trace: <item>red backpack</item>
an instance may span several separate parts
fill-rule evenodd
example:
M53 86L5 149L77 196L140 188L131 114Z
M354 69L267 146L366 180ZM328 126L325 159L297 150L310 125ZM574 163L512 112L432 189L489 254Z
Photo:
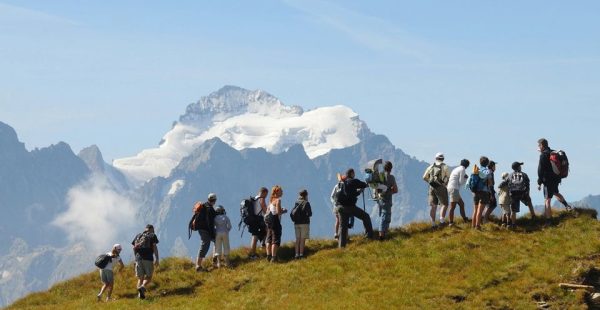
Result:
M561 178L567 178L569 171L569 162L566 153L561 150L556 151L551 151L549 158L552 170L555 174Z

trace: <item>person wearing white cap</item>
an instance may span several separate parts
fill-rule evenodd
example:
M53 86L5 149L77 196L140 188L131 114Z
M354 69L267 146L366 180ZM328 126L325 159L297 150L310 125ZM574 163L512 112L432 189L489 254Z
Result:
M199 214L198 232L200 236L201 243L196 260L196 266L195 270L199 272L200 271L207 270L202 267L202 262L209 251L210 243L215 241L216 235L214 221L216 216L215 207L217 196L214 192L208 195L208 201L204 203L200 203ZM216 257L213 257L213 264L216 268Z
M437 228L437 225L435 221L435 217L437 209L437 205L442 205L440 212L440 223L445 225L445 218L448 205L448 192L447 187L450 174L448 166L444 163L444 153L437 153L435 157L435 162L427 167L423 176L423 180L429 184L428 200L431 208L430 213L432 224L432 228Z
M124 269L124 265L120 257L120 253L122 249L121 244L115 244L110 252L106 253L110 258L108 262L105 267L100 269L100 277L103 284L100 291L97 295L97 300L101 301L103 293L106 291L106 300L107 302L111 300L111 295L113 290L114 284L114 280L113 267L116 262L120 265L120 269Z

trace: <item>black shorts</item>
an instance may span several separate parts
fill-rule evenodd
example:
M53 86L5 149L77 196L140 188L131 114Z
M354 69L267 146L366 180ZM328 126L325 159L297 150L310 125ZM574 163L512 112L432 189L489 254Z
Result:
M532 204L531 199L529 193L523 192L512 192L510 193L511 197L511 211L516 213L520 212L520 204L521 202L528 206Z
M278 216L274 216L273 221L271 225L268 225L266 237L266 241L265 242L269 244L275 244L279 246L281 242L282 231L282 227Z
M490 202L490 196L491 198L490 192L482 191L476 191L478 192L474 192L474 205L476 206L479 204L488 205Z
M544 193L544 198L549 199L551 199L555 194L559 194L559 188L558 190L559 183L557 182L546 182L548 183L544 183L544 189L543 187Z

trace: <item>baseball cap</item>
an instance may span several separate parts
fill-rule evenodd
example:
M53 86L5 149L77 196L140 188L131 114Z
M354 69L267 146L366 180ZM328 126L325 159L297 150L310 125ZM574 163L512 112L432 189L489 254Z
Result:
M121 251L119 250L122 250L122 246L119 244L114 244L113 247L113 249Z
M511 167L512 167L513 170L519 169L517 168L524 164L523 162L513 162Z
M444 154L440 152L438 152L435 157L435 159L444 160Z

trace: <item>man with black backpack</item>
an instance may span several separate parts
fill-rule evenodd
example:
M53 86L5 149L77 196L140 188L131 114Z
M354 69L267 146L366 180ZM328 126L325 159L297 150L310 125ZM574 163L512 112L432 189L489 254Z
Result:
M554 196L564 205L567 211L571 210L571 207L560 193L558 187L562 180L568 173L568 161L564 152L560 151L557 152L549 148L547 139L542 138L538 140L538 150L541 154L540 155L538 169L538 190L541 190L543 184L543 188L545 203L545 217L547 221L552 217L551 208L551 201Z
M247 258L251 259L257 259L256 249L258 241L264 244L266 233L266 227L263 216L266 212L267 209L266 200L265 200L268 194L268 189L265 187L261 187L259 190L258 195L251 199L252 206L252 212L247 216L253 219L242 220L248 227L248 231L252 234L251 243L251 248Z
M131 243L133 247L133 251L135 255L135 269L137 280L138 278L137 285L138 297L141 299L145 299L146 286L150 283L153 275L154 267L159 267L159 254L157 246L159 241L154 231L154 226L148 223L145 228L144 232L138 234Z
M340 218L338 246L341 247L345 247L347 242L349 221L350 217L356 217L363 221L366 237L372 240L373 234L372 223L369 214L363 210L358 208L356 204L358 197L369 184L354 178L355 174L354 169L351 168L346 171L346 178L344 181L340 181L341 188L336 197L335 198L337 208Z
M513 172L508 175L508 188L511 201L511 226L508 228L514 228L516 221L516 213L520 211L520 203L522 202L529 207L532 218L535 218L535 214L530 196L530 180L527 174L522 171L521 166L524 164L521 162L513 162L512 165Z

